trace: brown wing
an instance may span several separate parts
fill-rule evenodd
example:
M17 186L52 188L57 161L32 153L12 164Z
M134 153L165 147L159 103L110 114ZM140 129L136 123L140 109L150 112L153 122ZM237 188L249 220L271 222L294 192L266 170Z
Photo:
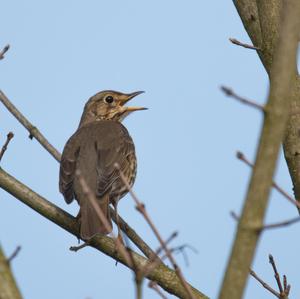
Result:
M114 133L112 132L110 133L114 134L115 138L110 138L110 145L103 143L100 139L96 146L97 153L98 157L97 164L97 196L101 197L107 192L111 189L115 182L120 181L120 176L118 171L115 166L116 162L120 167L123 172L129 167L129 163L128 157L135 154L135 150L134 145L132 140L128 132L125 127L120 124L119 125Z
M60 165L59 186L60 191L63 195L65 200L68 204L72 202L75 197L73 185L75 175L77 159L80 151L80 145L78 141L78 130L68 141L65 146L63 151Z
M121 123L113 121L97 121L82 127L75 132L68 141L63 151L60 169L60 174L59 185L60 191L64 196L66 202L70 204L75 197L81 197L80 187L75 179L76 168L80 169L82 174L90 187L95 193L97 197L103 197L106 192L108 192L116 181L120 181L119 174L115 167L115 163L119 164L122 171L125 171L129 166L129 161L128 157L134 155L135 150L133 142L127 130Z

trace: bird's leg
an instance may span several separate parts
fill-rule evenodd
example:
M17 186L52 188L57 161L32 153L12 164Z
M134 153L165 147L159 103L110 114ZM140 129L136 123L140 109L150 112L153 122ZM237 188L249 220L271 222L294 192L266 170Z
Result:
M75 218L79 225L80 228L81 222L81 209L79 209L79 211L76 217ZM80 238L78 237L77 236L78 244L80 244Z
M112 202L115 211L116 219L116 223L118 231L118 233L117 237L118 241L124 245L125 247L125 244L123 240L122 234L120 226L118 211L118 204L119 200L117 199L118 200L114 200L113 203Z

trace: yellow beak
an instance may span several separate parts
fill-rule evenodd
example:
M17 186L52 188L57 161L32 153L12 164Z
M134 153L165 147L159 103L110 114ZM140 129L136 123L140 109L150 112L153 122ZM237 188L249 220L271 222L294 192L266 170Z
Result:
M128 94L124 94L120 99L120 105L123 106L129 101L135 97L145 92L143 91L138 91ZM149 108L141 107L124 107L124 110L129 112L142 110L146 110Z

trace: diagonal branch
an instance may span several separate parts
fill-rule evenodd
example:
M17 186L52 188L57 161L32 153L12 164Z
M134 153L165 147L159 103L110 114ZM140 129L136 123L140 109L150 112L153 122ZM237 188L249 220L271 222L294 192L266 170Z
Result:
M270 74L271 83L268 102L265 109L265 116L254 167L240 220L237 229L235 239L224 277L219 297L221 299L238 299L242 298L248 276L248 270L252 262L260 235L259 232L251 227L258 226L263 226L263 222L266 208L268 204L269 195L279 150L280 145L283 139L286 126L288 119L291 101L291 91L293 86L295 75L296 56L300 23L300 4L299 0L290 0L284 4L282 23L279 39Z
M141 202L133 191L127 180L125 176L121 170L119 165L116 162L115 166L117 170L118 169L120 177L122 180L124 184L129 191L130 194L136 205L136 209L141 213L159 242L161 246L172 265L179 279L187 293L189 299L195 299L191 289L190 287L183 276L182 272L180 268L177 264L171 252L168 248L167 245L162 238L159 232L146 210L145 205Z
M237 94L230 88L225 86L220 86L221 90L229 97L231 97L235 99L244 104L248 105L257 109L264 112L264 108L265 109L263 105L257 103L252 100L247 99Z
M21 201L25 204L30 207L43 216L59 226L75 236L79 238L80 237L78 224L75 218L66 212L45 199L11 176L2 169L0 167L0 186L13 196ZM186 296L186 292L175 272L161 263L157 267L147 274L147 278L156 282L164 289L168 292L180 298L190 298ZM115 243L112 239L106 236L97 236L92 239L89 245L109 256L121 263L130 268L125 259L116 251ZM132 256L136 265L142 268L149 263L147 259L132 251ZM208 299L206 296L191 286L194 297L198 299Z
M31 124L25 117L9 100L4 93L0 90L0 100L5 106L17 119L29 132L29 138L31 139L34 137L59 163L61 156L61 155L49 142L38 129L38 128Z

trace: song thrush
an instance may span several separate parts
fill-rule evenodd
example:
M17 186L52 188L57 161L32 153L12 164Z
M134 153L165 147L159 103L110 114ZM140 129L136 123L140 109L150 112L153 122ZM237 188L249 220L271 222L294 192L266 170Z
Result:
M63 194L65 200L69 205L75 197L80 207L79 215L80 227L80 235L86 241L98 233L103 234L107 234L111 232L102 222L91 203L87 198L79 178L76 174L79 170L80 174L86 183L90 191L94 194L98 204L112 228L109 210L109 204L112 203L117 211L117 203L128 191L120 177L120 173L116 166L116 162L126 178L131 187L135 180L137 167L134 143L127 130L121 123L124 118L133 111L144 110L144 107L128 107L124 105L134 97L142 93L142 91L126 94L119 92L108 90L98 93L90 98L86 104L77 131L70 137L65 146L62 155L60 168L59 185L60 192Z

